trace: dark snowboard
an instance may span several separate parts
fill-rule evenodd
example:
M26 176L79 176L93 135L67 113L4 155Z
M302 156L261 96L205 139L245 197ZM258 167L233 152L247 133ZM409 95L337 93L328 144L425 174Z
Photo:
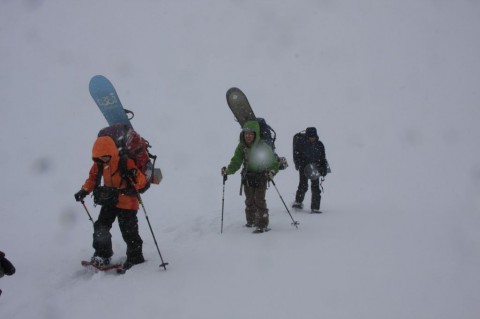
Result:
M239 123L242 128L244 123L250 120L255 120L256 117L245 94L238 88L232 87L227 91L226 95L227 103L232 112Z

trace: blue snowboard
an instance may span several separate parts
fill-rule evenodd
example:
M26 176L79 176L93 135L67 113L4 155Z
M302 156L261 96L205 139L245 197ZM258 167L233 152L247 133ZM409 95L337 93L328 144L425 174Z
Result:
M95 75L90 81L89 86L89 90L91 95L94 100L107 121L109 125L121 124L125 124L131 128L133 128L128 117L126 112L123 107L112 83L105 77L101 75Z

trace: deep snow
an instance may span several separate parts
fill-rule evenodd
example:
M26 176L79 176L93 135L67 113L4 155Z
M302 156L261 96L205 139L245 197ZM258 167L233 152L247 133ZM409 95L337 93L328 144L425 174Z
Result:
M240 1L78 1L4 0L0 2L0 73L2 169L0 224L0 246L17 268L15 276L0 278L0 318L218 318L478 318L480 290L480 195L479 107L480 95L480 2L475 0L337 1L324 0ZM160 260L142 211L138 214L147 262L134 268L124 276L85 272L79 260L91 257L91 224L82 207L72 197L86 178L90 164L91 145L98 130L106 125L88 93L88 82L94 74L105 74L114 84L124 105L137 113L132 125L153 144L165 180L143 196L147 211L168 270L159 269ZM278 134L277 151L289 159L291 166L275 178L278 189L289 206L293 200L298 178L292 162L291 136L308 126L317 126L333 171L324 183L323 215L292 214L300 224L296 230L273 186L267 193L272 232L253 236L244 226L244 198L239 196L239 174L228 178L225 190L224 233L220 234L222 187L220 168L229 162L238 139L239 127L226 105L225 92L234 85L245 91L257 115L266 117ZM123 259L125 247L115 223L112 234L116 259ZM99 213L90 200L87 204L94 218Z

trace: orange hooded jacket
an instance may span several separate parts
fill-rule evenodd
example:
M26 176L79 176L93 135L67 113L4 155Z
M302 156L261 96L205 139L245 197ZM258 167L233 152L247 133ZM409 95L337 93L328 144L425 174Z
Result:
M103 177L104 185L122 190L127 188L127 182L121 177L121 173L119 168L120 158L118 149L113 139L107 136L103 136L96 139L92 151L92 160L96 160L103 156L110 156L111 158L108 163L103 164ZM139 206L139 203L136 195L132 195L120 194L116 207L123 209L138 210ZM138 190L144 187L146 183L146 177L136 166L132 159L128 158L127 161L127 170L132 170L133 168L136 172L136 182L133 186ZM84 189L88 192L92 192L96 185L98 173L98 164L94 163L90 169L89 176L82 187Z

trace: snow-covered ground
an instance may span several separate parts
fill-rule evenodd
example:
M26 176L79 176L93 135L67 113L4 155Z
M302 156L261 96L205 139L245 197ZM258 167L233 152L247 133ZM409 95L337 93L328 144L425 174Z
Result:
M0 5L0 110L1 174L0 247L18 269L14 276L0 278L0 318L186 318L277 318L419 318L478 318L480 311L480 150L478 146L480 114L480 2L472 0L340 1L318 0L105 1L1 0ZM132 125L153 144L165 181L144 195L144 202L163 257L169 264L164 271L142 211L138 211L146 261L122 276L105 273L90 274L79 263L92 255L91 240L92 226L82 206L72 197L86 178L91 162L91 146L99 129L106 125L88 92L88 82L94 74L103 74L113 81L124 105L137 113ZM277 175L275 184L288 205L292 203L298 180L292 161L291 146L293 134L310 126L317 126L333 172L324 183L323 214L292 213L300 228L295 229L274 187L267 194L272 232L253 236L244 225L244 198L239 196L239 174L229 177L225 189L224 233L220 234L222 187L220 168L228 163L238 140L239 128L226 104L225 92L234 85L245 91L257 115L266 117L277 133L277 152L289 159L291 166ZM115 222L113 230L114 259L124 258L125 247ZM89 199L86 204L95 219L99 211Z

